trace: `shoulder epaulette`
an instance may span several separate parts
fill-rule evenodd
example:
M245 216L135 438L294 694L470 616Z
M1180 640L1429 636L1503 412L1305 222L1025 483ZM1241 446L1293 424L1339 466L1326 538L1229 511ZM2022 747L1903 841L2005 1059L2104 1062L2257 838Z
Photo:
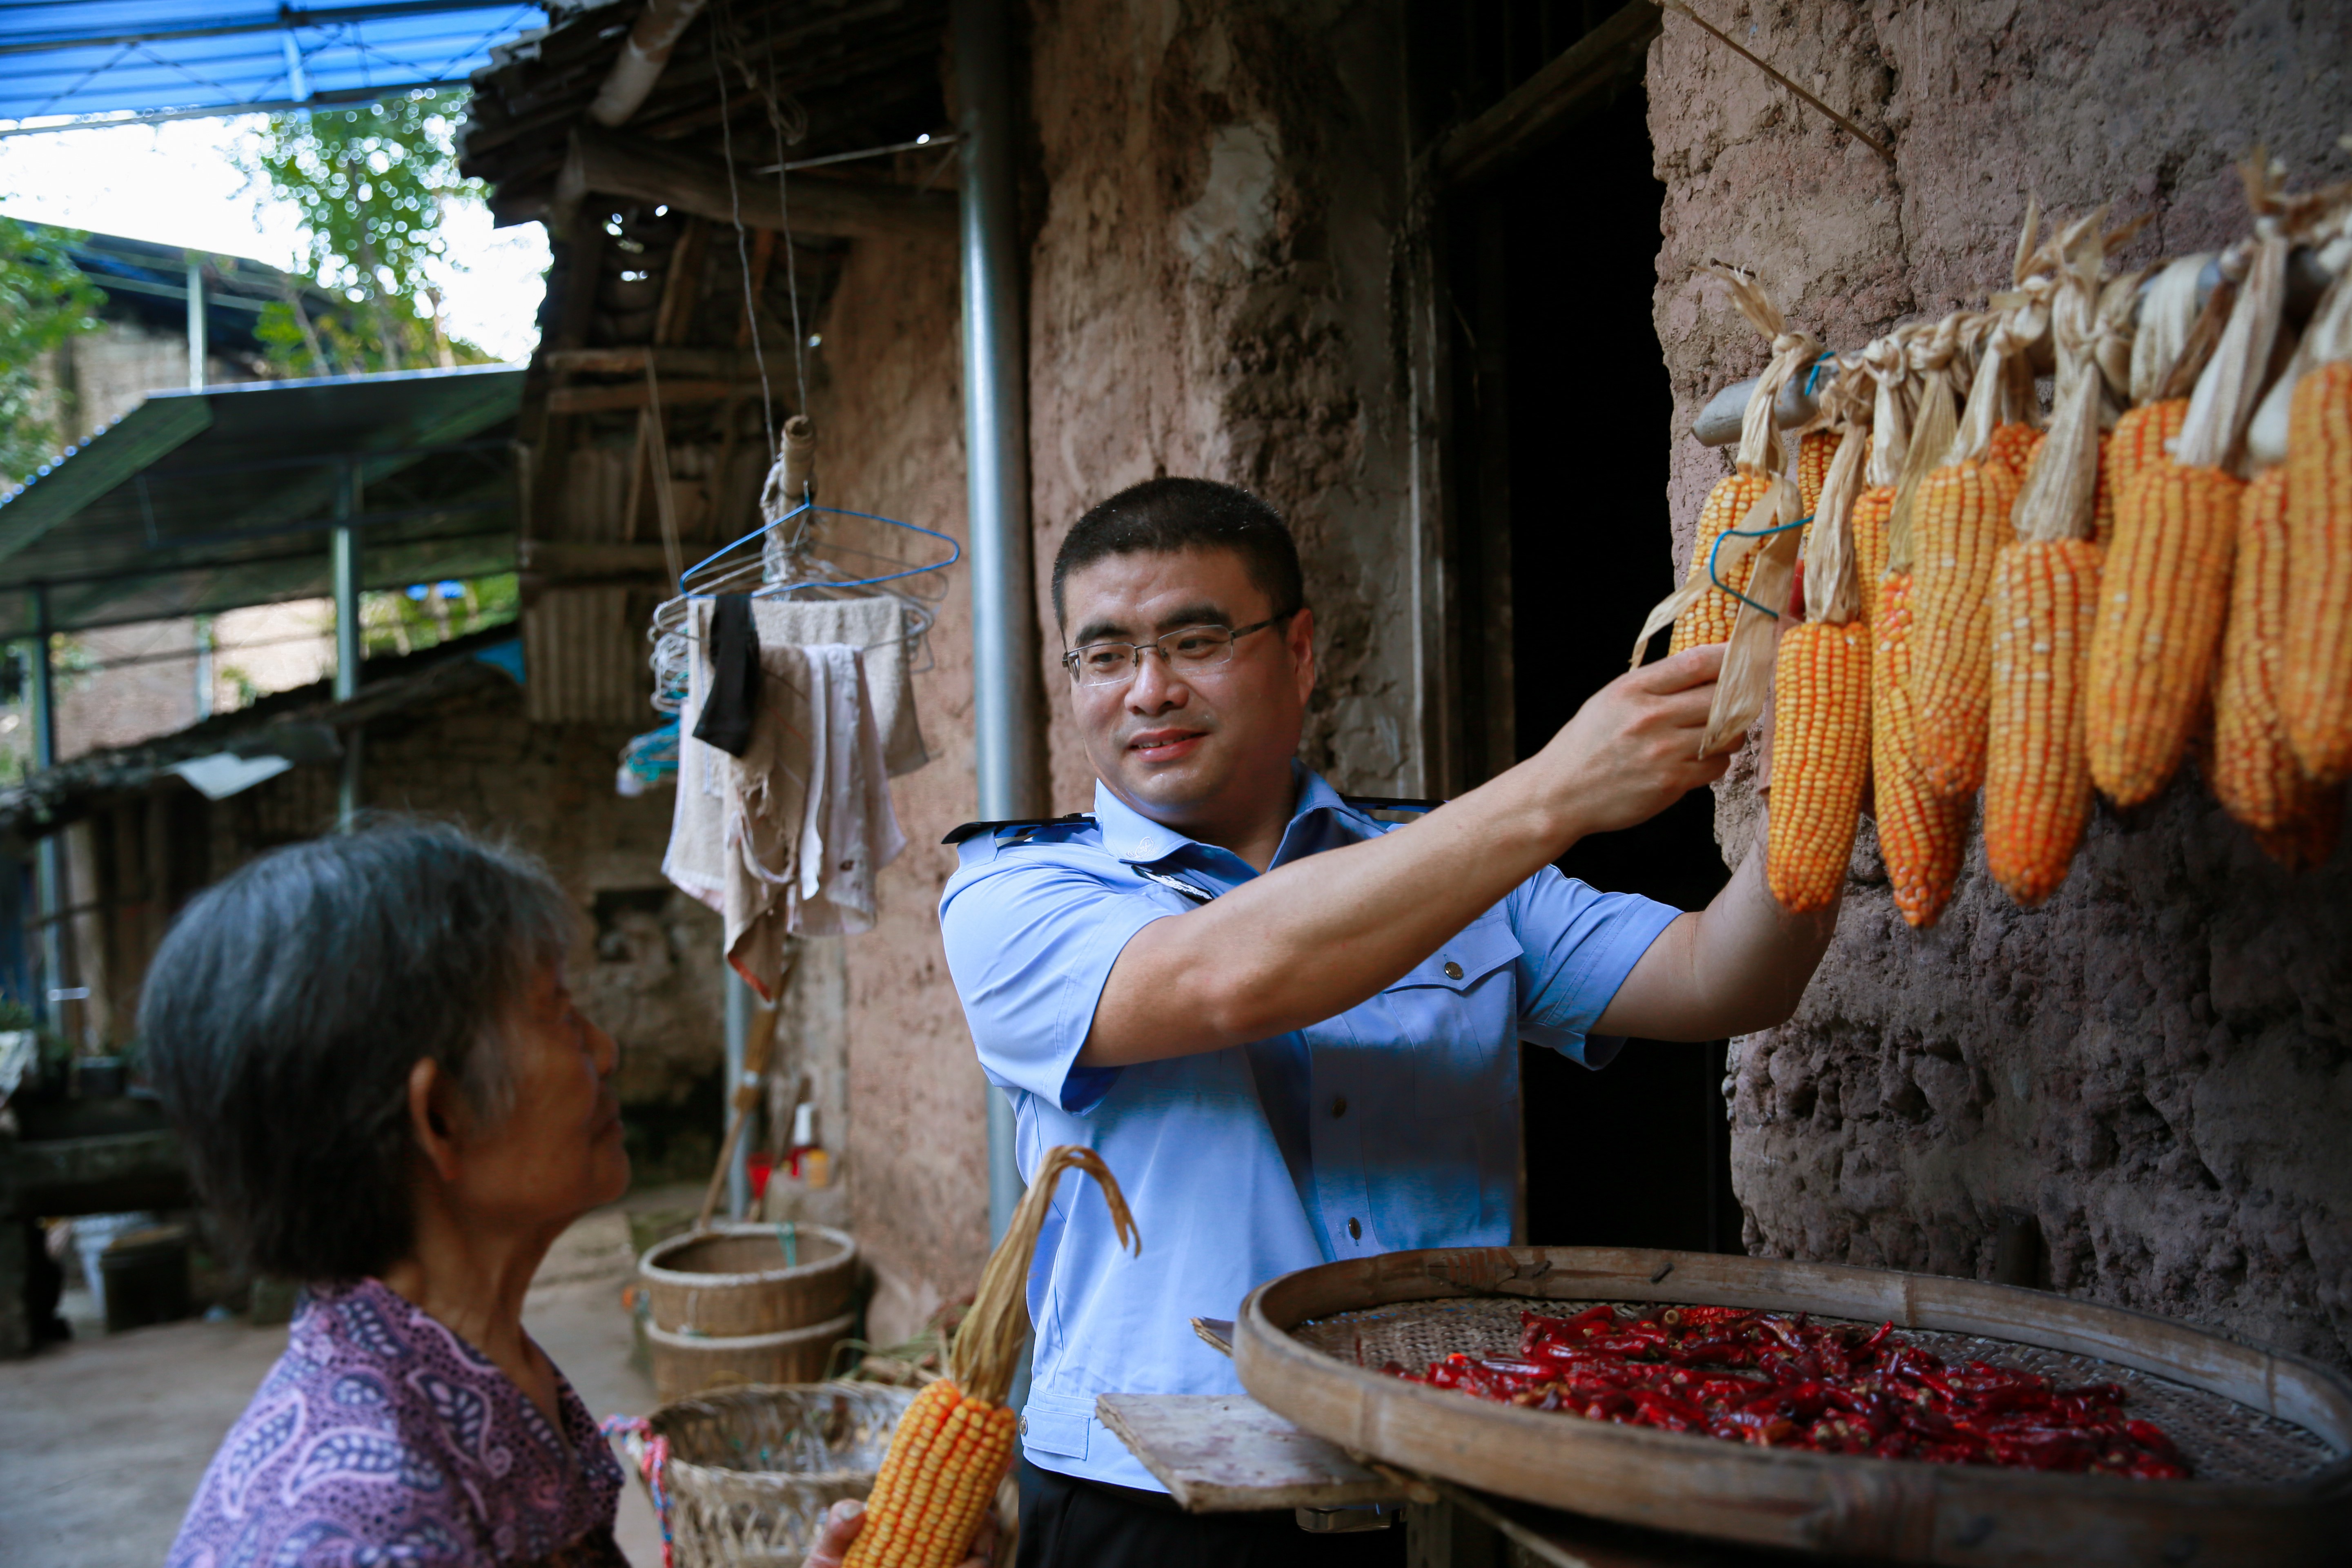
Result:
M1361 810L1424 813L1435 809L1447 803L1438 800L1371 796L1341 796L1345 805Z
M1093 820L1090 815L1074 813L1053 818L970 822L955 827L940 842L947 846L957 846L971 838L1008 829L1031 829L1088 823Z

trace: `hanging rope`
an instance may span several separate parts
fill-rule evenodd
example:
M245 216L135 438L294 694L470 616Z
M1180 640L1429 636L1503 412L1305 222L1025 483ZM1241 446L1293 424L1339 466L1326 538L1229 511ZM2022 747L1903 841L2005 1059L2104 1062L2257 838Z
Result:
M714 16L711 31L711 58L719 102L723 160L727 174L730 203L730 216L735 231L752 348L761 389L764 451L772 462L777 448L772 392L760 333L758 311L754 296L745 226L742 223L731 139L731 118L726 81L728 61L720 47L720 33L727 26L726 6L722 4Z

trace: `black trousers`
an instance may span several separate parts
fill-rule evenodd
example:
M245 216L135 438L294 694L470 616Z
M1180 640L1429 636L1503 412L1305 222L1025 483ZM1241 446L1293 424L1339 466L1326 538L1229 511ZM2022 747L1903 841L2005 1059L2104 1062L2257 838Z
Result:
M1167 1495L1090 1482L1038 1468L1024 1459L1019 1463L1020 1531L1015 1568L1404 1568L1406 1532L1402 1521L1383 1531L1327 1534L1302 1531L1291 1511L1198 1515L1184 1513Z

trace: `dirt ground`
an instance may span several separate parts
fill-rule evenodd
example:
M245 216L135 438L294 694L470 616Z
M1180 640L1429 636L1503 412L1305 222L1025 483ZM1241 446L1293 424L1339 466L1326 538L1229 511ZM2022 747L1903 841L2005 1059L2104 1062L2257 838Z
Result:
M0 1363L0 1563L72 1563L79 1568L154 1568L163 1562L194 1490L222 1438L284 1347L285 1329L194 1321L108 1336L80 1315L76 1341L22 1362ZM583 1217L552 1249L526 1303L526 1326L597 1415L650 1411L656 1402L650 1380L629 1363L631 1328L618 1295L631 1267L625 1209L688 1207L699 1194L661 1188ZM661 1559L658 1527L633 1469L620 1503L618 1537L626 1556L640 1568L657 1568Z

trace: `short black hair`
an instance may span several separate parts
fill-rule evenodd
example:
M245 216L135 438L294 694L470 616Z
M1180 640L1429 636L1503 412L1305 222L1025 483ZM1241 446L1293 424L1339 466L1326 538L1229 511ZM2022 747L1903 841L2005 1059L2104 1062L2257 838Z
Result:
M1296 542L1279 512L1263 499L1239 487L1195 478L1160 478L1135 485L1094 506L1072 527L1056 553L1051 589L1057 624L1066 622L1065 585L1067 575L1105 558L1137 552L1177 552L1191 549L1223 549L1238 553L1250 580L1266 595L1277 618L1289 616L1304 605L1303 581Z
M176 918L147 973L140 1015L142 1054L165 1108L181 1132L199 1193L255 1269L298 1282L345 1280L378 1274L407 1254L414 1238L408 1079L416 1061L430 1056L458 1083L473 1111L494 1122L511 1108L507 1034L536 975L563 956L578 911L541 865L446 826L389 816L348 834L286 847L259 858L194 898Z

